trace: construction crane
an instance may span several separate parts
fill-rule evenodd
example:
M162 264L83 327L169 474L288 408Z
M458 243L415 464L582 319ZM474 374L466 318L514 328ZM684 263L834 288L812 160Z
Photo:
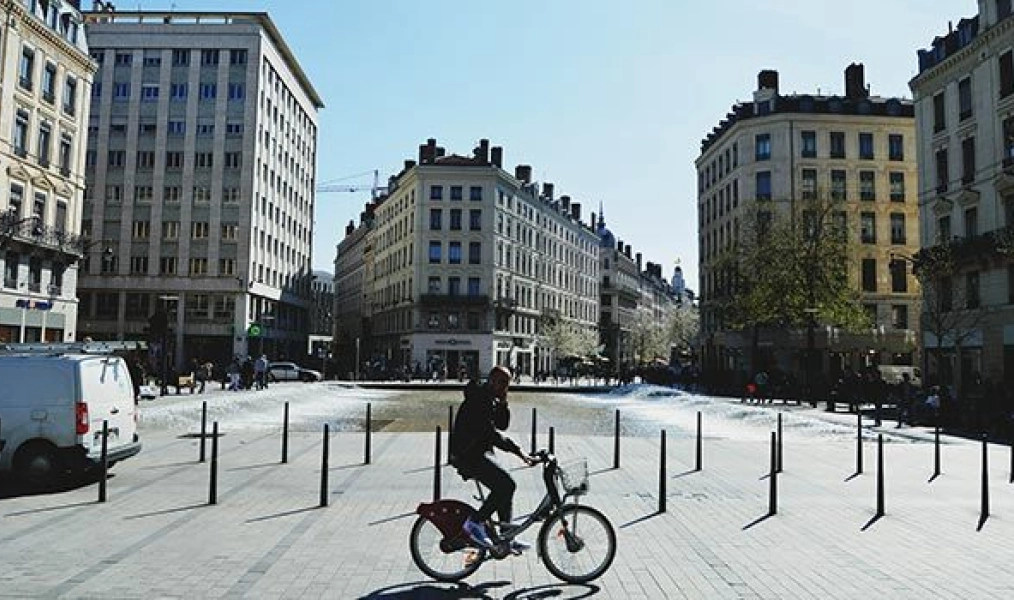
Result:
M340 179L322 183L317 186L316 193L347 192L357 192L370 190L372 199L375 200L382 194L387 192L388 187L379 185L379 170L373 170L346 177ZM370 174L373 173L373 181L372 185L360 184L341 184L340 182Z

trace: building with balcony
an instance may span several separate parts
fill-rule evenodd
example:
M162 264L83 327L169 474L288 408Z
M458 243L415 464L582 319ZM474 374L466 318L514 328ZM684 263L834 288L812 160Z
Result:
M556 198L552 183L540 186L531 180L531 166L519 165L512 174L502 168L503 149L483 140L470 156L449 155L431 139L419 148L418 160L405 161L404 169L390 180L387 193L368 207L362 226L348 228L336 261L337 298L354 302L356 285L361 281L362 310L359 323L353 310L337 309L338 344L348 346L354 331L360 362L375 371L393 373L407 368L429 374L474 375L496 364L508 365L524 376L552 369L558 357L540 336L540 323L561 320L594 335L599 315L599 239L591 224L581 221L581 206L566 196Z
M781 94L776 71L761 71L752 101L738 103L703 141L696 165L698 176L699 262L702 367L714 375L736 373L745 376L751 368L776 369L803 380L808 352L816 351L820 360L819 372L833 382L843 372L881 364L917 364L918 284L905 257L919 249L915 123L911 100L871 96L864 80L863 65L853 64L845 72L845 95ZM836 227L845 230L856 253L849 277L869 315L872 326L867 332L841 333L834 323L813 323L818 333L812 347L806 332L773 326L766 328L758 342L760 365L750 365L756 347L749 332L732 330L723 320L720 308L723 294L735 293L723 285L718 260L738 245L747 233L776 217L795 214L814 201L834 202Z
M0 172L0 260L4 279L0 285L0 342L68 341L78 339L77 302L78 261L84 248L80 235L82 200L85 184L85 146L90 94L95 67L90 59L78 1L21 0L0 3L0 152L5 166Z
M170 353L178 363L195 358L226 364L233 356L265 352L272 358L304 356L310 327L311 265L318 126L317 114L324 104L279 31L266 13L186 12L117 12L98 2L96 11L85 13L92 58L99 67L92 91L86 162L88 176L82 232L91 242L81 270L80 330L97 339L134 339L146 337L149 318L159 310L169 313Z
M920 223L922 250L916 258L929 277L925 302L934 322L926 324L924 338L929 379L962 387L981 378L1014 386L1014 232L1014 26L1011 0L978 0L978 15L962 19L918 54L919 72L909 83L914 95L918 146ZM933 258L946 256L950 264L943 269L934 268Z

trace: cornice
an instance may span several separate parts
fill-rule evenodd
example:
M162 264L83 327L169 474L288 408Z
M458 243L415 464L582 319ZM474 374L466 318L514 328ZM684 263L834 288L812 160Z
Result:
M61 49L66 57L90 75L94 74L98 67L85 52L74 46L53 31L33 15L28 13L17 1L5 2L7 8L20 25L25 27L33 33L43 38L51 44ZM83 19L80 23L80 35L85 35Z
M950 71L969 58L988 44L1014 28L1014 18L1008 17L982 32L966 47L953 54L924 72L912 78L909 83L909 88L915 93L917 86L921 87L940 79L946 79Z

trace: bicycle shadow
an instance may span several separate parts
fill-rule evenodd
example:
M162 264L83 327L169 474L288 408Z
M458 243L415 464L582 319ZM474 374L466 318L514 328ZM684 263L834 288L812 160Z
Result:
M359 600L431 600L472 599L491 600L495 598L487 593L495 588L501 588L511 584L506 581L495 581L473 586L463 583L450 583L442 584L431 582L401 584L380 589L359 598ZM570 600L577 600L593 596L600 592L600 588L593 585L551 584L516 590L503 597L504 600L534 600L548 598L556 598Z

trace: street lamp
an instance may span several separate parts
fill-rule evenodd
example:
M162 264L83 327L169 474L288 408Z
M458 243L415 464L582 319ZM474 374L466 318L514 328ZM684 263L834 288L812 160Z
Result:
M356 373L355 379L357 382L360 378L360 339L361 338L357 337L355 343L355 358L356 356L355 375Z
M163 316L159 317L160 321L161 337L160 341L161 345L162 374L160 395L164 396L168 394L169 364L168 337L168 303L174 301L179 301L179 295L160 295L158 298L162 301L163 305L161 309Z

